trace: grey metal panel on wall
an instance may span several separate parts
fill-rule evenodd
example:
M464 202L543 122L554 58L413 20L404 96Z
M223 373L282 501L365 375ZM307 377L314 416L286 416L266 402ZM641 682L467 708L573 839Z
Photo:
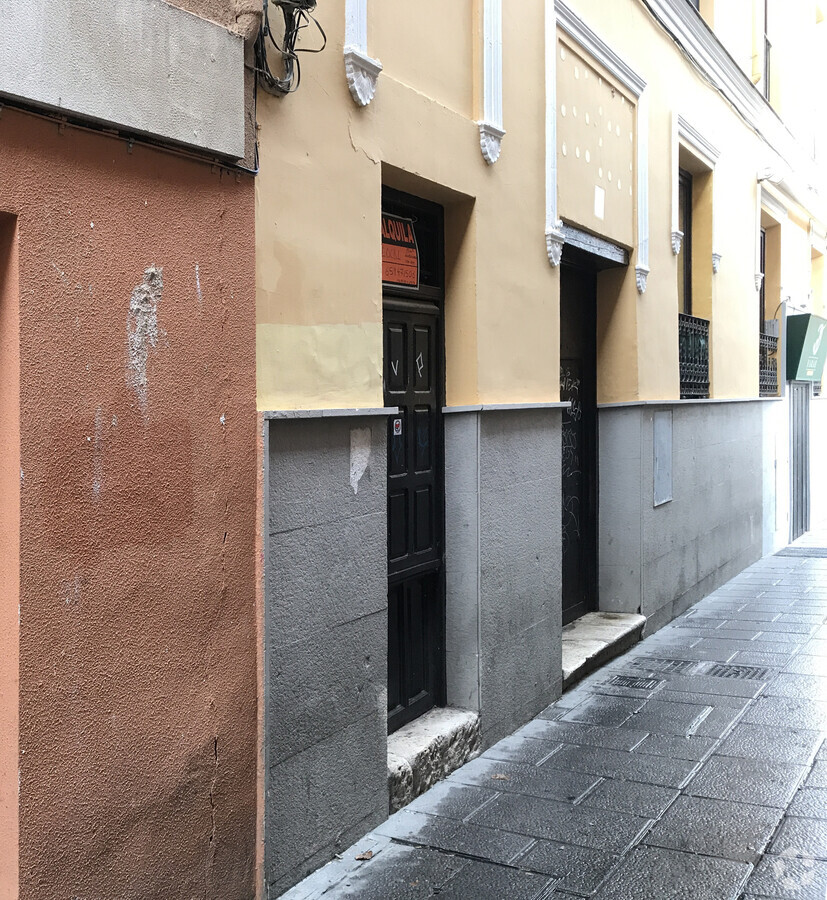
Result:
M449 703L477 702L481 717L483 745L488 745L522 725L561 693L561 652L560 535L561 507L559 410L542 409L498 412L472 411L446 417L446 594Z
M672 459L673 437L673 419L671 410L660 410L654 412L653 421L653 463L654 467L653 482L653 505L658 506L672 500Z
M277 420L269 424L267 550L265 578L265 875L271 897L279 894L386 818L388 810L386 740L387 680L386 421L384 417Z
M672 502L653 507L655 412L651 407L620 407L600 410L601 457L600 608L641 613L647 617L647 632L659 627L762 555L763 456L762 445L763 411L759 403L672 404Z
M69 3L13 2L3 3L3 26L0 30L0 95L121 128L128 132L145 134L236 158L244 157L244 40L218 25L158 0L73 0Z

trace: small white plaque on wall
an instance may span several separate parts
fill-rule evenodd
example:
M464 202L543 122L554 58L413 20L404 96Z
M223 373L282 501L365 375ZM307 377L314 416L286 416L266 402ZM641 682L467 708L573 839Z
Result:
M605 189L596 185L595 187L594 204L594 213L597 218L603 220L605 215Z

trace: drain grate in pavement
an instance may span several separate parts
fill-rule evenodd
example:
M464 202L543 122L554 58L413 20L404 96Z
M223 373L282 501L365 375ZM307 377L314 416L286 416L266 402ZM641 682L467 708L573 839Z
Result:
M744 665L720 664L713 664L704 674L710 676L742 680L765 680L769 669Z
M662 679L639 677L624 675L616 675L609 679L609 683L613 686L646 690L652 690L662 683Z
M774 555L784 557L827 558L827 548L823 547L787 547Z
M656 672L665 673L685 674L693 672L699 665L698 661L679 659L674 659L650 657L648 658L637 658L632 661L635 666L641 668Z

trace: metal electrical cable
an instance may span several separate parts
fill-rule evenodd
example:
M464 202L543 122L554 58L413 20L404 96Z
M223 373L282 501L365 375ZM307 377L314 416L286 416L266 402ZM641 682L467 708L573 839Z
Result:
M316 6L316 0L263 0L263 17L262 26L255 44L255 61L257 81L265 91L274 95L284 95L298 90L301 79L301 68L298 54L303 52L312 53L322 52L326 45L326 34L312 14ZM297 48L296 43L301 31L312 23L317 28L322 38L322 46L317 48ZM274 37L269 19L269 9L270 5L280 8L284 22L284 31L280 44ZM268 40L280 55L283 62L283 77L279 78L271 72L267 55L267 44Z

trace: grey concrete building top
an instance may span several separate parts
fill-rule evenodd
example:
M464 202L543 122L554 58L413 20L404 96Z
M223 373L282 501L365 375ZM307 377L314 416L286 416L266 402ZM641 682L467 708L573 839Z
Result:
M74 0L70 3L4 3L0 45L0 96L139 134L152 136L236 159L244 156L244 44L242 38L215 24L158 0Z

